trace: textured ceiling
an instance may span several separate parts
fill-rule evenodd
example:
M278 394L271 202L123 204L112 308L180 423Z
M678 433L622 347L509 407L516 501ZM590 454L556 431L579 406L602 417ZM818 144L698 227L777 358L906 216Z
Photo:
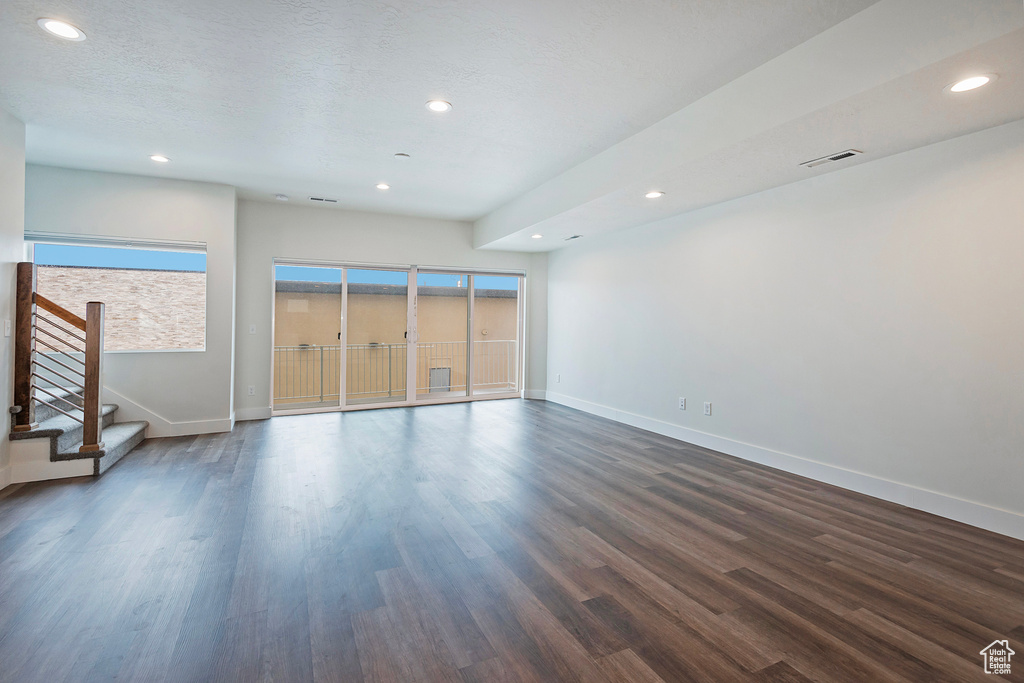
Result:
M38 163L213 181L236 185L243 196L266 198L283 191L297 200L310 195L333 197L347 207L467 219L476 219L870 6L873 0L558 0L503 0L398 2L281 0L177 0L173 2L126 0L0 0L0 104L28 123L28 160ZM38 16L64 17L88 33L85 43L67 43L42 33L35 23ZM456 108L444 116L429 114L423 104L430 98L448 99ZM157 151L173 158L171 165L158 168L145 157ZM412 154L410 162L394 161L395 151ZM393 186L386 194L373 189L382 180Z

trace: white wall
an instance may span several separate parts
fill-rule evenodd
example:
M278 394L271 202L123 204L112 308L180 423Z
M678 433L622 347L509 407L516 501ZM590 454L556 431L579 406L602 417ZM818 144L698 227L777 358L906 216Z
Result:
M24 124L4 110L0 108L0 332L5 319L13 322L15 302L15 264L22 259L23 243L25 195L25 129ZM13 392L13 331L10 337L0 336L0 417L3 421L5 433L9 428L9 409L12 404ZM10 482L9 440L0 434L0 489Z
M549 263L549 398L684 439L1024 538L1024 243L1024 122L1017 122L627 231L580 242L551 255ZM713 417L702 415L703 401L713 401ZM687 412L676 408L680 396L688 398Z
M28 165L25 226L27 230L137 238L198 241L207 243L207 340L204 352L111 353L105 356L105 383L112 391L111 398L123 406L118 419L138 418L151 420L150 436L230 430L232 410L231 396L234 343L235 226L236 199L234 187L206 183Z
M274 289L272 265L274 257L326 261L526 270L527 348L526 388L528 392L543 391L545 378L546 294L546 255L473 250L471 227L468 223L244 200L238 205L238 261L236 411L238 419L260 418L270 415L270 377L272 334L272 300ZM248 385L254 385L256 396L247 396ZM249 334L250 325L256 325L256 335Z

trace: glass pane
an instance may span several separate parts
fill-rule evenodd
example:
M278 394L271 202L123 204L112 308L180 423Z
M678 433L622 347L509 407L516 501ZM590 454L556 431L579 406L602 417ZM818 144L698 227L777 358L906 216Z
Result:
M275 270L274 389L273 404L275 409L339 406L340 402L340 372L341 290L342 272L340 268L332 268L277 265Z
M431 398L466 396L467 339L468 327L468 275L454 273L419 273L417 277L417 324L419 339L417 346L417 398Z
M99 300L105 304L104 347L106 351L200 349L205 348L206 294L206 253L39 243L34 246L34 261L37 266L37 292L81 317L86 316L86 303Z
M478 275L474 277L473 339L473 395L517 392L519 372L518 332L519 328L519 277Z
M402 401L406 400L408 292L408 272L399 271L348 269L347 358L346 405L370 404Z

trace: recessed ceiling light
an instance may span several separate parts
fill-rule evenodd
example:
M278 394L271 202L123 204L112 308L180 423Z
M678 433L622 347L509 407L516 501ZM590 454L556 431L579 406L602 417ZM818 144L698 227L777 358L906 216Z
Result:
M42 29L53 35L66 40L80 42L86 39L85 33L76 27L66 22L51 18L41 18L36 21Z
M452 106L449 102L440 100L431 100L426 103L426 107L432 112L441 113L447 112L451 110Z
M960 81L948 87L950 92L957 93L965 92L979 88L987 84L993 80L994 76L990 75L977 75Z
M167 156L156 154L149 157L152 161L160 163L168 163L170 160Z
M532 239L540 239L544 236L540 234L534 234L533 236L532 234Z
M279 201L285 202L289 200L288 196L284 194L275 194L275 199Z
M389 185L385 183L380 183L376 185L377 190L382 190L382 191L390 189L390 185Z
M409 154L405 153L396 153L395 155L394 153L394 158L398 160L407 160L411 158Z
M665 193L661 191L652 191L645 194L645 197L649 199L654 199L662 197Z

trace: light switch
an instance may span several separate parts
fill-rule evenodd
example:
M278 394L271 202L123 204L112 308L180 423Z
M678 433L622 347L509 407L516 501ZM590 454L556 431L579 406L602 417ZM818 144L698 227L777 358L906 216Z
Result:
M10 319L4 319L4 337L11 337L12 324Z

